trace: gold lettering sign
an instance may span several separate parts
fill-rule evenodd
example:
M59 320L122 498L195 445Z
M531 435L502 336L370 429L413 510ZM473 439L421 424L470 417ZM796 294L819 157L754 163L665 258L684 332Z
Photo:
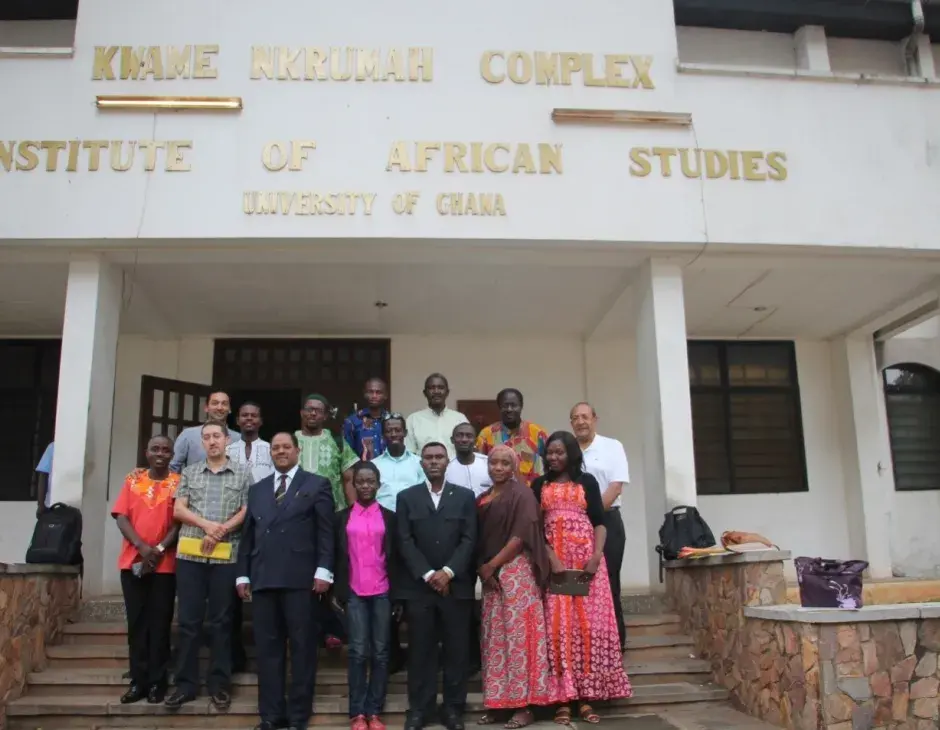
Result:
M636 177L647 177L656 169L662 177L670 178L677 169L688 179L715 179L728 178L732 180L765 181L783 181L787 179L786 154L778 151L769 152L666 147L638 148L630 149L630 175Z
M506 216L505 202L502 195L498 193L439 193L436 199L436 207L439 215L450 216Z
M562 144L539 143L533 146L527 143L442 142L430 141L407 142L399 141L392 144L386 167L387 171L412 172L427 172L430 161L443 158L441 165L446 173L458 172L463 173L505 172L535 174L563 174Z
M219 54L219 44L203 45L167 46L96 46L94 52L92 80L135 80L210 79L218 78L218 70L212 66L213 58Z
M250 215L298 215L302 216L323 215L353 216L360 213L371 217L376 194L360 192L271 191L248 191L243 194L243 213Z
M653 62L653 56L625 54L610 54L597 58L591 53L527 51L485 51L480 58L480 72L483 79L492 84L498 84L508 80L515 84L560 85L571 85L573 77L578 73L584 86L653 90L655 86L650 75L650 69Z
M433 78L433 49L424 47L394 48L384 52L371 48L331 47L251 46L251 79L325 81L369 81L430 82Z
M118 172L128 171L135 165L147 172L153 172L160 163L166 172L189 172L192 166L184 159L184 152L193 148L192 140L171 140L165 141L143 140L118 141L98 140L50 140L42 141L24 140L6 142L0 141L0 170L8 172L35 170L44 157L44 171L55 172L60 169L69 172L78 171L80 164L83 171L97 172L103 164ZM107 163L101 159L106 156Z
M270 171L280 171L287 168L291 171L302 171L303 163L307 158L307 151L316 149L316 142L311 140L293 140L285 142L271 142L264 146L262 153L262 165Z

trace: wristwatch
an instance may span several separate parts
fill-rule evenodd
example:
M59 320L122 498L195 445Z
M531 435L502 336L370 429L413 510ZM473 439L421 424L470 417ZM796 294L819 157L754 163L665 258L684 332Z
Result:
M164 554L166 549L162 544L158 544L155 549L162 555Z

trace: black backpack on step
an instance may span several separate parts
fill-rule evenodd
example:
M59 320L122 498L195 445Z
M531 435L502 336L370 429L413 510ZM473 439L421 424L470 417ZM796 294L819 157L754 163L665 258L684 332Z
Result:
M32 538L24 562L33 564L82 565L83 561L82 550L82 515L79 509L62 503L56 503L38 517Z
M676 560L683 547L702 548L714 547L716 543L713 533L696 508L692 506L677 506L665 515L663 524L659 531L660 544L655 548L660 557L660 583L663 579L663 561Z

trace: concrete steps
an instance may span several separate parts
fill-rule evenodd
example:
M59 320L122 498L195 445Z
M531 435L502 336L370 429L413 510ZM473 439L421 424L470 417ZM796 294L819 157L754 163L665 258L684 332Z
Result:
M118 703L128 681L122 677L127 667L126 627L114 607L109 605L106 613L82 613L86 620L66 626L59 644L47 648L47 663L44 670L28 675L26 694L6 706L9 730L55 730L118 727L133 730L155 728L216 728L253 727L256 723L257 679L250 617L246 617L244 633L249 661L248 672L234 676L232 709L223 715L215 711L204 697L175 712L143 702L127 706ZM709 663L695 658L691 638L682 635L678 616L664 613L630 614L625 619L629 645L623 661L636 691L633 698L597 704L605 717L653 713L673 707L703 706L725 706L728 692L711 684ZM325 727L347 727L346 649L338 650L321 649L313 724ZM407 706L406 691L407 673L403 671L391 677L385 719L392 726L403 721ZM480 676L471 679L468 712L470 724L483 712ZM403 631L403 641L407 643L407 631Z
M241 698L237 694L228 713L219 713L212 708L207 699L202 698L176 711L170 711L160 705L137 704L121 705L116 697L90 696L34 696L29 694L7 705L7 717L9 730L54 730L58 728L138 727L149 724L161 727L250 727L257 722L257 707L253 698ZM638 712L652 712L677 703L723 702L728 694L717 688L686 683L666 684L637 686L633 698L597 704L599 709ZM344 696L319 694L315 702L312 724L339 724L347 714L347 700ZM391 726L403 722L408 703L404 693L393 693L388 696L384 718ZM468 697L467 715L472 723L483 711L482 695L474 693Z

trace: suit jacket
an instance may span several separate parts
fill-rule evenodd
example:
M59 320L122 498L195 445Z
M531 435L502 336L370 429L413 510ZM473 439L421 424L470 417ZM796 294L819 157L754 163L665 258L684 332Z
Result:
M350 589L349 550L347 528L352 508L347 508L335 514L334 521L335 566L334 573L333 595L339 601L345 603L348 599ZM389 598L396 600L400 580L400 559L398 555L396 517L395 513L379 505L385 526L384 551L389 582Z
M238 558L239 576L248 576L253 591L276 589L312 589L316 569L323 568L332 572L334 560L334 541L333 522L334 504L330 482L323 477L298 469L280 506L274 498L276 473L250 486L247 502L247 509Z
M435 596L433 589L422 578L429 571L442 569L445 565L453 571L454 577L450 584L451 594L454 598L471 599L475 597L476 575L474 571L474 555L477 537L477 523L475 498L472 490L445 482L439 506L436 510L425 482L403 490L397 497L396 517L398 532L398 545L403 565L400 595L404 600Z

